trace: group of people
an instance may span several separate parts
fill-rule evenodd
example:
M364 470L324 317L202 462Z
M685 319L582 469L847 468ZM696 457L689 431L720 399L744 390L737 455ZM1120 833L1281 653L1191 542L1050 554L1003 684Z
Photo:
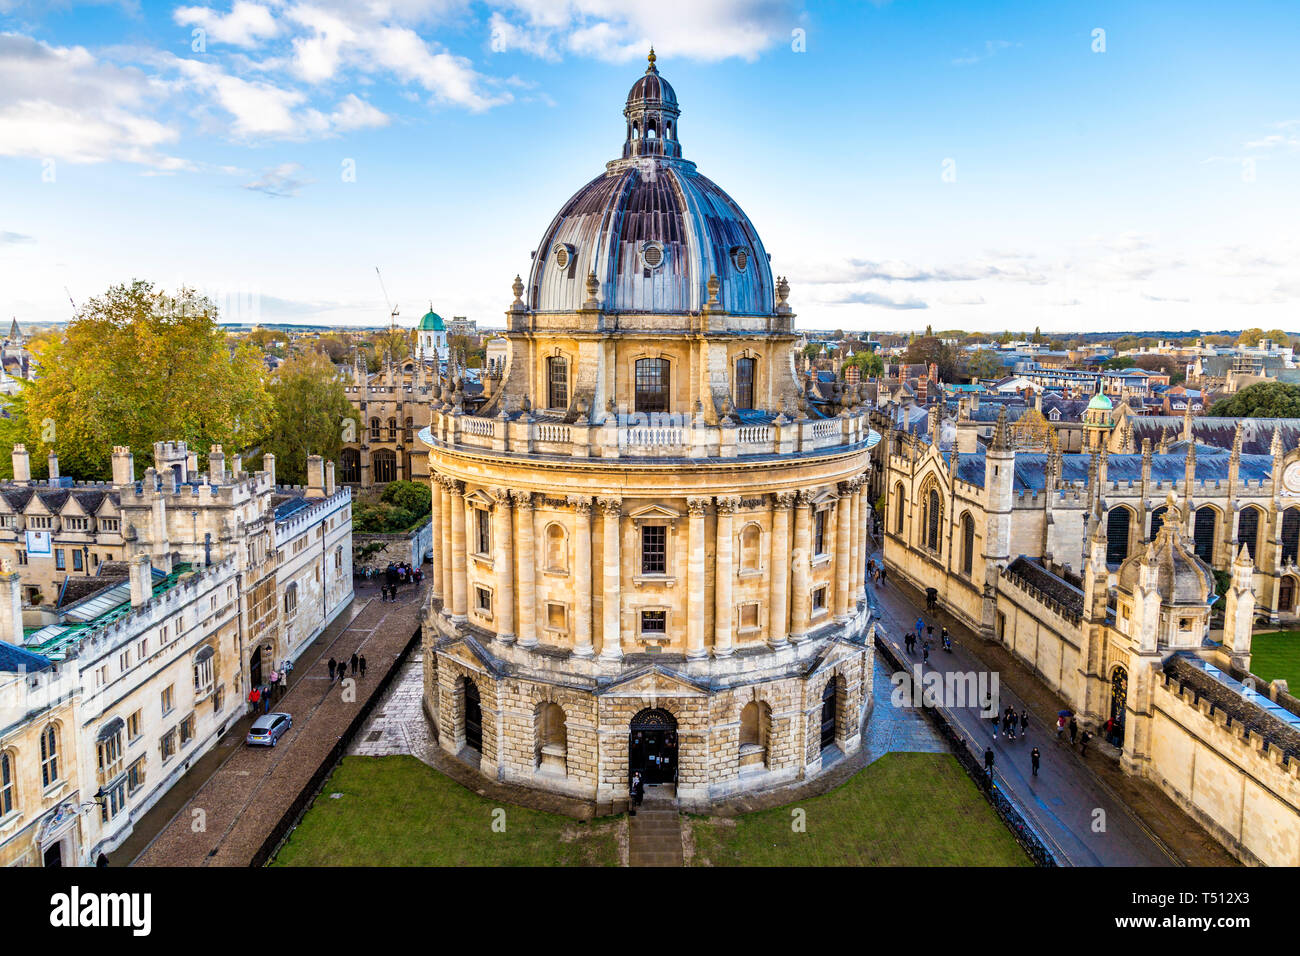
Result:
M905 648L908 654L914 654L919 643L921 647L923 663L928 663L929 655L934 639L934 624L926 625L922 618L918 618L914 626L914 631L907 632L904 636ZM947 626L942 626L940 636L940 642L943 649L951 651L952 647L951 637ZM921 639L924 632L925 638Z
M873 584L880 585L886 583L887 572L883 560L869 559L867 563L867 574Z
M397 598L399 587L408 583L417 585L422 582L424 574L422 569L410 566L404 563L390 563L383 573L385 582L381 587L381 600L385 602L395 602Z
M331 681L345 679L349 672L349 660L337 661L331 657L328 661L329 676ZM354 652L350 657L351 672L364 678L366 674L366 661L365 657Z
M1017 727L1019 726L1021 736L1027 737L1027 733L1029 720L1027 710L1023 708L1018 717L1014 708L1008 705L1001 714L996 714L991 718L993 725L993 739L997 738L1000 724L1004 736L1010 741L1015 741L1017 734Z
M260 707L262 713L267 713L273 701L280 698L286 693L290 673L294 666L292 660L284 659L276 670L271 671L268 682L256 685L251 688L248 696L251 712L256 713Z
M1085 729L1081 730L1075 716L1071 713L1067 720L1066 714L1062 713L1058 717L1056 730L1058 740L1062 740L1067 731L1071 747L1079 742L1081 756L1086 756L1088 743L1094 735Z

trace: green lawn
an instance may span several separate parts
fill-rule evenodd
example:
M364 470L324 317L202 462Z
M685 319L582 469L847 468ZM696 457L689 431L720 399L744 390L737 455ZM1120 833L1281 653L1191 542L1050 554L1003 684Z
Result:
M952 755L925 753L889 753L830 793L781 807L731 819L692 817L696 845L694 864L765 866L1024 866L1033 865ZM792 831L792 811L797 807L806 811L806 833Z
M1287 680L1292 695L1300 691L1300 630L1255 634L1252 638L1252 648L1251 671L1266 682L1281 678Z
M614 823L608 820L585 824L564 817L503 804L476 795L411 756L363 757L345 756L271 865L283 866L618 866L619 854ZM493 810L504 809L505 832L493 830Z

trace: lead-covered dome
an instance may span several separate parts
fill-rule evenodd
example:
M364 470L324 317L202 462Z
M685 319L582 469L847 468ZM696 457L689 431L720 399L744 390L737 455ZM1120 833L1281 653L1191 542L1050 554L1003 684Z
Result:
M672 86L658 75L652 50L646 73L631 87L624 112L628 125L622 158L608 163L606 171L572 196L549 225L536 251L529 282L528 308L545 312L572 312L588 306L587 276L594 273L598 306L605 312L688 313L701 311L709 300L709 279L717 276L719 310L748 316L773 313L774 287L767 255L752 223L732 198L682 157L677 134L678 104Z

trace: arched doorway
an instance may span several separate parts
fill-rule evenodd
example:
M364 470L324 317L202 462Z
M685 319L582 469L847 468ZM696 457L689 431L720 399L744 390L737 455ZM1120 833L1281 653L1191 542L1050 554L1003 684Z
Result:
M388 449L378 449L372 455L372 480L376 483L387 483L397 480L397 457L395 451Z
M1278 596L1278 611L1284 613L1291 613L1295 606L1295 579L1290 576L1284 576L1279 583Z
M677 722L674 716L666 710L646 708L637 713L631 721L629 731L629 780L632 773L639 771L645 785L676 782L678 745L677 736Z
M465 745L482 753L482 717L479 691L475 683L467 678L462 678L464 701L464 727Z
M1124 667L1117 667L1112 671L1111 684L1111 705L1110 710L1111 728L1108 741L1117 746L1122 745L1127 695L1128 674Z
M822 693L820 748L824 750L836 743L836 724L838 696L838 678L833 676L827 682Z

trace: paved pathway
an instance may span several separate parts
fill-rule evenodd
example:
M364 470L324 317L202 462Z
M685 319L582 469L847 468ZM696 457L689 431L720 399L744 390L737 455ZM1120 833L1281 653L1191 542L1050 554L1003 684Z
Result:
M1110 759L1096 752L1085 758L1055 737L1055 708L1044 711L1042 701L1028 702L1008 686L1007 675L999 670L1000 709L1009 705L1030 711L1030 735L1009 742L1001 733L993 740L991 721L980 718L978 707L948 708L970 748L983 761L984 750L991 742L994 752L996 781L1034 827L1040 831L1063 865L1106 866L1172 866L1180 863L1110 788L1098 780L1088 763ZM936 626L936 638L925 671L989 673L989 669L973 651L980 639L946 616L924 614L910 591L891 580L878 590L868 585L869 596L880 614L884 637L900 661L920 663L921 650L910 656L904 651L902 637L919 616ZM948 624L956 647L950 654L938 646L939 625ZM1039 776L1032 776L1029 753L1036 745L1042 754ZM877 713L892 706L889 696L876 696ZM1104 830L1096 829L1097 821L1104 819Z
M237 746L136 859L133 865L190 866L247 866L254 862L267 838L296 805L320 768L331 761L340 740L346 736L383 676L391 670L419 627L424 591L408 588L397 602L380 602L376 589L359 593L356 601L366 603L315 661L297 666L292 674L297 681L274 707L294 716L294 725L275 748ZM367 657L367 677L356 679L354 699L349 700L340 683L329 679L326 658L347 659L354 652Z
M643 802L629 822L629 866L684 866L684 856L681 821L677 801L670 786L647 786Z

